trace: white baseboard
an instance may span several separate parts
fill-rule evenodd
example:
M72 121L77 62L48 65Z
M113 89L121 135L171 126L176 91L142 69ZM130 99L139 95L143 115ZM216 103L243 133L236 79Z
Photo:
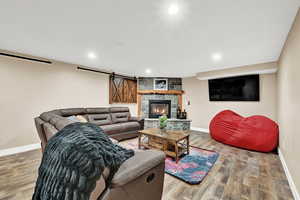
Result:
M209 130L207 129L195 127L191 127L191 130L202 132L207 133L209 133Z
M41 148L41 147L40 143L36 143L38 144L32 144L24 146L22 146L6 149L0 150L0 157L11 155L15 154L29 151Z
M278 149L279 157L283 166L284 170L288 180L289 184L291 190L295 200L300 200L299 192L298 191L294 182L287 166L286 162L282 153L279 147Z

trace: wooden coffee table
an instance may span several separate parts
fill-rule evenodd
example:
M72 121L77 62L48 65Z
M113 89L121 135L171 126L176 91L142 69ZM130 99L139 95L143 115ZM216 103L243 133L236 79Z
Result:
M139 132L139 138L138 142L139 150L142 146L143 147L151 149L157 149L162 151L167 155L174 158L177 164L179 157L183 154L189 154L189 131L181 131L167 130L163 130L156 128L150 128L152 129L147 129L140 131Z

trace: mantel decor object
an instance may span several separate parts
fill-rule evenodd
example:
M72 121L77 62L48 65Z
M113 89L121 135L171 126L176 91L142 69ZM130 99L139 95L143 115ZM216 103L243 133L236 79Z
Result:
M168 90L168 79L154 79L154 90Z
M187 114L186 110L182 111L180 107L178 107L177 110L177 119L187 119Z

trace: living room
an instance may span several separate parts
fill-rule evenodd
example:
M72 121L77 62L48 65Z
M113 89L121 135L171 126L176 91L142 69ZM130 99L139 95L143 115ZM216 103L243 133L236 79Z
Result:
M32 0L25 2L5 1L1 7L0 69L1 99L0 182L0 200L31 199L89 199L93 200L142 199L156 200L191 199L299 199L300 184L299 163L299 137L297 133L298 113L300 109L299 82L300 19L299 2L295 0L281 2L268 0L235 2L197 1L171 1L149 2L143 1L117 2L93 1L88 4L84 2L73 2L71 8L67 1L39 2Z

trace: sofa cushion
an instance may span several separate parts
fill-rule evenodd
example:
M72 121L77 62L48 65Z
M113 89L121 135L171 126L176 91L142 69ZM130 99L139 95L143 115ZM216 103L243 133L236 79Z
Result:
M102 114L109 113L110 112L109 108L86 108L86 113L89 114Z
M52 119L51 118L58 116L59 115L57 115L50 111L51 112L45 112L40 115L40 118L45 121L48 122Z
M129 112L129 108L127 107L110 107L110 111L111 113L124 112Z
M160 151L154 150L141 151L137 150L136 152L135 150L135 155L127 160L122 164L112 180L112 187L117 187L122 186L131 181L135 179L161 163L164 163L165 158L165 154L164 153Z
M109 135L114 134L119 134L117 133L132 131L141 129L140 128L140 126L138 122L123 122L125 123L121 123L108 125L101 126L101 127L105 133Z
M49 122L53 125L54 125L56 129L60 130L64 128L66 126L72 123L73 123L75 122L67 119L67 118L56 115L52 117Z
M129 120L130 115L129 112L122 112L120 113L111 113L112 121L114 123L118 123L130 121Z
M91 123L95 124L99 126L112 124L111 115L109 114L90 114L86 117L88 117L88 121Z
M101 127L105 133L109 135L118 133L122 132L122 124L112 124L108 125L102 125Z
M45 134L47 140L48 142L50 138L58 132L58 130L52 125L48 123L44 123L43 126Z
M122 123L119 123L122 125L123 129L123 131L130 131L139 130L140 128L140 124L137 122L126 122Z
M67 109L62 109L60 110L63 117L64 116L79 115L87 113L85 112L87 111L83 108L71 108Z

